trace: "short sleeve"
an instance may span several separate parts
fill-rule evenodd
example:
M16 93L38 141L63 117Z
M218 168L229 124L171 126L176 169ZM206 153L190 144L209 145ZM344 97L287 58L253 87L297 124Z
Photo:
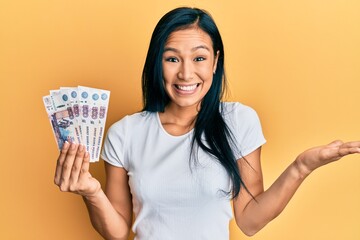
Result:
M255 110L247 106L243 105L239 103L231 103L232 105L226 115L229 122L230 128L232 132L234 140L235 148L234 152L236 159L244 157L252 152L261 146L266 143L262 130L260 120Z
M112 125L107 132L106 137L104 141L104 145L101 154L101 158L105 161L114 166L125 168L128 171L128 166L127 162L125 158L126 140L126 129L127 117L124 118L117 122Z

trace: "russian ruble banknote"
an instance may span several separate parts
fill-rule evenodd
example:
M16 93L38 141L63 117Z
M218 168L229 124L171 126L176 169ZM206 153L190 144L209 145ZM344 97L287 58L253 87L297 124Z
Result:
M82 86L76 87L62 87L56 90L50 90L50 94L43 97L43 100L48 117L59 149L61 149L65 141L81 144L85 146L90 155L90 161L94 162L99 160L101 147L103 139L110 94L110 91Z

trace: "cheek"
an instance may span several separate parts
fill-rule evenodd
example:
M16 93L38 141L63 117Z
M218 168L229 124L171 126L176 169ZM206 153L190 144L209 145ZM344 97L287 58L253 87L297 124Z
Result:
M166 87L169 83L169 78L168 74L164 71L163 70L163 77L162 75L163 79L162 83L163 81L163 85L166 89Z
M213 76L212 68L210 68L207 66L205 67L201 69L200 68L199 74L201 78L204 82L212 82Z
M164 66L163 64L163 71L162 71L164 83L170 83L174 77L176 73L176 69L174 68L168 67L170 66Z
M165 73L163 73L163 79L162 84L163 82L163 87L166 93L169 95L170 91L171 93L172 84L171 77Z

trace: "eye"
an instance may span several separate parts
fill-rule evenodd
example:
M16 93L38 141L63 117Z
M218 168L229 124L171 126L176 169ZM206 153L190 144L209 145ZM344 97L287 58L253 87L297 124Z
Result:
M165 58L165 61L170 62L179 62L179 60L177 58L173 57L172 57Z
M201 61L207 60L203 57L197 57L193 60L196 61L194 62Z

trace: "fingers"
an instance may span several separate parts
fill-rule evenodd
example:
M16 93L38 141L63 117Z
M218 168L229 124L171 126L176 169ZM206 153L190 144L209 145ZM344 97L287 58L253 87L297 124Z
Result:
M89 171L90 161L90 154L87 152L86 151L84 158L83 163L82 161L81 172L84 173Z
M342 147L351 148L360 148L360 141L354 141L350 142L344 143Z
M360 141L356 141L343 143L342 141L337 140L327 145L327 151L326 149L327 154L325 156L326 159L336 159L336 160L347 155L351 154L360 153Z
M73 162L71 170L69 172L69 176L64 176L64 178L69 177L69 187L70 191L76 191L76 187L79 177L82 164L82 163L84 160L84 156L86 153L85 148L83 145L79 145L78 147L78 151L76 153L75 158Z
M82 164L85 155L90 155L86 151L84 146L75 143L71 143L66 142L64 145L57 162L55 177L54 181L56 185L58 185L61 191L76 191L76 185L79 178L80 172L82 168Z
M61 183L60 188L62 188L62 185L67 185L72 169L74 161L76 157L80 157L79 154L78 149L79 145L72 142L68 151L67 156L62 166Z
M345 143L339 147L338 154L342 157L351 154L360 153L360 141L355 141L353 142L349 142Z
M62 171L62 166L65 160L68 150L70 146L70 143L66 141L63 145L63 147L60 153L59 157L57 161L55 175L54 181L56 185L59 185L60 183L60 179Z

